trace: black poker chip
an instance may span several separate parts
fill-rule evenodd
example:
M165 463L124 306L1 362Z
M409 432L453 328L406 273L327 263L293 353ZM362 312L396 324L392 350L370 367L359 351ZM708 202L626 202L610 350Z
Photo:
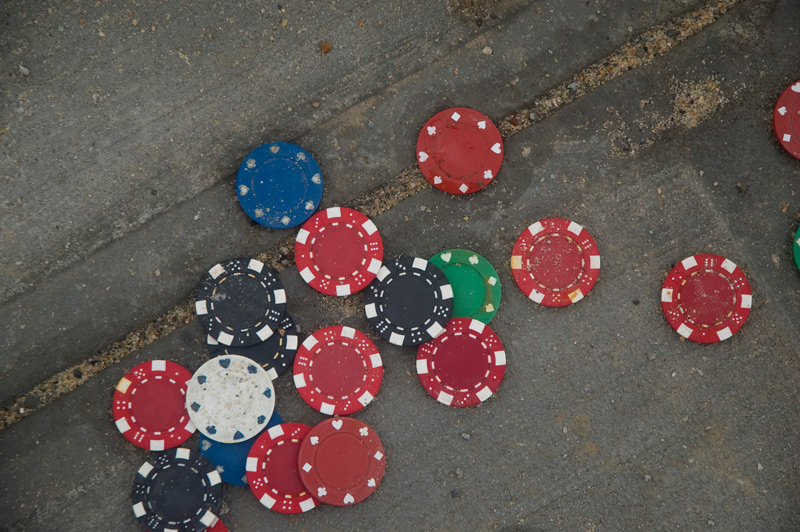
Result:
M139 521L152 532L192 532L213 526L218 520L218 515L222 500L223 490L221 477L213 465L200 454L185 448L178 448L154 454L139 469L135 477L131 496L133 512Z
M381 337L396 345L408 346L421 344L430 341L443 332L452 314L453 304L453 295L452 288L443 272L425 259L409 256L402 256L382 266L377 276L368 287L365 299L365 310L368 321Z
M225 346L216 341L211 335L207 336L207 346L212 356L219 356L235 354L247 357L253 360L264 368L272 380L285 373L287 369L292 367L294 359L298 349L298 341L297 328L290 314L286 311L276 331L267 340L250 346L234 347Z
M234 258L215 265L203 277L196 291L195 311L201 323L212 338L220 344L227 346L248 346L262 342L270 338L278 327L285 310L286 298L284 288L275 271L258 260L247 258Z

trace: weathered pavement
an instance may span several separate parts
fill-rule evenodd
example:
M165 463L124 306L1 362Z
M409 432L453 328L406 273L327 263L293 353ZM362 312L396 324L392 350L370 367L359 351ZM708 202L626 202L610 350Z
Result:
M365 502L347 509L324 507L294 518L263 510L247 489L227 486L223 519L231 530L296 529L722 530L796 530L800 525L798 467L798 274L789 254L798 208L795 192L800 166L777 146L770 115L776 97L797 75L800 8L795 2L738 1L726 12L699 1L500 3L481 14L481 24L442 3L343 2L280 7L273 4L177 9L118 4L3 7L2 63L6 77L2 116L2 268L0 392L7 427L0 432L0 530L138 530L128 499L133 474L147 455L117 434L110 417L110 392L127 369L144 360L169 357L195 370L206 356L198 326L182 306L203 270L229 256L263 254L281 268L291 310L305 333L339 322L372 334L360 308L363 298L329 299L306 287L278 245L294 234L252 227L234 200L232 173L248 149L272 139L295 140L314 153L326 176L324 207L355 201L374 208L389 258L401 253L427 257L448 246L475 249L496 265L504 285L503 303L492 325L506 344L508 375L495 398L466 411L445 408L429 398L414 375L413 352L377 340L387 368L377 401L355 416L376 428L387 449L387 474L379 490ZM705 346L682 342L661 316L658 290L671 264L700 251L725 255L745 269L754 291L754 309L744 329L723 344ZM455 104L475 107L506 126L506 156L499 178L485 191L462 199L443 195L409 173L417 131L432 113ZM546 216L568 216L590 229L604 257L600 280L589 297L569 309L547 309L532 304L514 285L507 262L514 240L529 223ZM284 419L313 424L319 421L285 377L277 380L278 410ZM663 34L675 43L649 62L627 52L625 41L646 35L650 54ZM70 375L38 395L30 392L64 370ZM620 73L594 83L592 65ZM583 71L587 75L566 92L555 90ZM514 115L532 103L541 116ZM604 61L624 49L628 63ZM335 45L329 55L318 52L320 40ZM690 21L700 31L681 36ZM366 201L380 188L379 205Z

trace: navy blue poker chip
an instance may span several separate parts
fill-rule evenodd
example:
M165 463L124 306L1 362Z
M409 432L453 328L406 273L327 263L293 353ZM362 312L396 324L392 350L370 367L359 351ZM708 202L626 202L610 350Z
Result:
M247 486L246 465L249 452L256 439L261 435L264 431L243 442L233 443L222 443L210 439L201 433L199 441L199 448L203 456L215 466L222 480L228 484ZM274 411L264 430L283 423L281 416Z
M321 200L323 192L323 181L320 168L312 156L299 146L284 142L272 142L258 147L247 155L242 162L237 173L236 191L239 202L245 212L256 222L267 227L279 229L297 226L307 220L316 210Z

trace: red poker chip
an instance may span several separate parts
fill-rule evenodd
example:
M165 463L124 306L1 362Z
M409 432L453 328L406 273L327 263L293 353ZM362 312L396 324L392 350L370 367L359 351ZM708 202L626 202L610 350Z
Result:
M315 507L318 503L305 488L298 473L298 455L301 443L312 428L300 423L283 423L269 428L253 443L246 462L247 480L252 492L264 506L280 513L289 514L296 514L308 511Z
M672 268L663 285L661 293L662 310L668 322L680 335L690 340L703 343L713 343L728 339L742 327L749 315L752 305L752 293L746 277L738 266L724 257L712 254L699 254L688 257Z
M417 160L421 171L428 181L438 189L451 194L468 194L482 189L494 180L501 166L503 158L503 144L499 131L493 122L480 112L468 108L458 107L442 111L432 117L421 130L417 143Z
M448 406L463 407L473 406L485 401L498 389L505 375L506 363L506 356L503 345L496 333L487 325L480 321L469 318L452 318L448 324L444 332L435 339L419 346L416 364L418 376L423 386L433 398Z
M348 415L360 410L370 403L379 390L383 375L382 359L375 345L366 335L350 327L332 326L315 331L302 344L295 357L293 369L294 383L303 400L313 408L324 414L331 415Z
M170 361L160 360L153 360L135 366L118 382L113 397L112 412L116 426L126 439L139 447L153 451L161 451L179 446L189 438L196 430L190 419L185 405L186 399L187 381L192 378L192 373L181 365Z
M332 207L321 211L305 222L297 235L295 245L295 261L299 272L304 281L317 291L329 295L347 296L363 289L374 279L381 266L383 257L383 242L376 226L368 217L358 211L343 207Z
M566 219L553 218L541 220L529 226L518 238L513 249L511 260L512 274L517 285L531 300L544 306L555 307L565 306L576 303L588 294L598 279L600 268L600 258L596 243L587 230L579 224Z
M773 114L773 124L776 135L780 143L786 151L794 157L800 159L800 79L787 88L783 92L776 103Z
M373 429L364 423L353 418L344 417L326 420L315 426L301 443L298 458L299 474L303 483L312 495L321 501L331 505L344 506L360 502L376 490L382 479L385 469L385 451L380 439Z

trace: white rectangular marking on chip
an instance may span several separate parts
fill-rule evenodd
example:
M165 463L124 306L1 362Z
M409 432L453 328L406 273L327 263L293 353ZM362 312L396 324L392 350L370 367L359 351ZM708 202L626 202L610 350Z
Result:
M601 260L599 255L594 255L590 256L590 269L600 269Z
M312 467L309 463L306 462L302 467L303 471L304 471L307 473L311 471Z
M274 333L274 331L268 326L270 325L266 325L256 333L258 337L262 340L262 342L266 340L271 337Z
M384 456L382 452L380 451L376 451L376 452L373 456L373 458L379 461L382 460L383 456Z
M542 300L543 302L544 295L532 288L531 292L528 297L535 302L541 304Z
M211 335L207 335L207 336L206 340L208 345L219 345L219 344L216 339L214 339Z
M220 332L219 337L218 335L217 341L221 344L229 346L231 345L233 340L233 336L231 334L224 332Z
M336 286L336 290L337 296L346 296L351 294L351 292L349 284L345 284L343 285L338 285Z
M358 400L364 406L368 405L373 399L375 397L369 392L367 391L366 390Z
M503 366L506 365L506 354L504 350L502 350L494 352L495 358L495 364L499 366Z
M309 497L309 498L306 499L300 502L299 505L302 511L306 512L314 508L315 504L313 499Z
M266 507L271 509L274 505L276 501L276 500L265 493L259 500L260 503Z
M320 412L327 415L333 415L335 411L335 405L323 402L322 402L320 406Z
M158 371L162 372L166 371L166 361L164 360L154 360L152 361L151 362L151 369L154 371Z
M164 451L165 449L165 441L163 440L151 440L150 445L150 450L153 451Z
M693 255L689 257L685 258L681 263L684 269L684 270L688 270L697 266L697 262Z
M275 439L283 435L284 431L281 425L276 425L272 427L270 427L267 431L270 437L270 438Z
M397 345L401 345L403 344L404 336L396 333L391 333L389 340L391 344Z
M370 273L376 273L380 270L381 266L381 261L373 258L374 259L371 259L370 263L367 269Z
M307 230L303 229L301 229L298 233L296 237L296 242L300 243L301 244L306 244L307 240L310 235L310 234Z
M449 406L452 402L454 396L443 391L441 391L438 396L437 400L442 403Z
M253 456L249 456L247 457L246 466L246 471L251 472L256 472L258 468L258 458Z
M218 518L214 513L209 510L207 510L199 521L207 527L213 526L217 522ZM218 477L218 472L217 475Z
M119 432L124 434L126 432L131 428L127 420L128 419L124 417L120 417L122 418L117 419L115 423L119 431Z
M191 420L188 420L184 427L186 431L190 433L190 434L195 432L196 431L196 427L195 426Z
M326 212L329 219L336 218L340 218L341 216L341 208L339 207L329 207Z
M309 350L311 350L318 342L316 338L315 337L310 335L306 338L302 344L303 347Z
M415 257L412 264L412 267L416 269L424 271L427 267L428 261L424 259L417 257Z
M385 278L390 273L389 269L384 266L382 266L378 272L377 277L379 281L383 281Z
M370 303L370 304L365 305L365 313L367 318L375 318L377 315L376 308L374 303Z
M528 231L534 236L539 233L543 231L544 229L543 225L538 221L533 224L532 224L528 227Z
M370 235L374 234L377 230L377 229L376 225L370 220L368 220L362 224L362 226L366 232Z
M726 340L732 336L732 333L729 327L726 326L726 327L718 331L717 332L718 338L719 336L720 341Z
M292 350L297 350L298 338L296 335L287 335L286 338L286 345L287 349Z
M346 326L342 328L341 335L344 337L352 339L354 338L356 332L354 328L348 327L347 328Z
M444 330L444 329L438 322L434 322L427 330L426 332L432 337L430 338L435 338L439 336Z
M453 298L452 284L447 284L442 286L440 291L442 295L442 298L445 300Z
M117 385L116 389L122 393L127 393L127 391L131 384L130 380L124 377L122 378L121 378Z
M427 361L423 359L420 359L416 361L416 369L418 374L427 374L428 372L428 366Z
M571 221L568 227L568 231L578 236L584 228L581 225Z
M752 307L752 295L748 294L742 294L741 305L742 308L748 308L748 309Z
M470 323L469 328L470 329L478 333L478 334L482 333L485 327L484 323L478 320L472 319Z
M138 471L138 474L145 478L149 476L150 472L153 470L153 466L148 462L144 462Z
M677 332L682 336L685 338L689 338L693 331L694 330L690 328L684 324L681 324L678 328Z
M284 304L286 301L285 290L283 289L273 291L275 302L279 304Z
M581 290L577 289L571 293L567 294L573 304L581 300L584 296Z
M373 368L381 367L382 365L382 359L379 353L375 353L370 355L370 361Z
M736 268L736 264L731 261L727 259L726 259L722 262L721 267L727 271L732 274Z
M264 263L255 259L251 259L248 264L248 268L256 272L261 273L264 267Z
M202 315L206 315L208 312L207 307L206 300L200 300L195 302L195 306L196 314L202 316Z
M301 373L298 373L294 374L293 378L295 385L298 389L306 386L306 382L304 376L305 375Z
M138 518L144 515L145 515L146 511L143 502L140 502L135 505L134 504L132 508L135 515Z
M486 386L476 393L476 395L479 399L482 403L483 402L490 397L491 397L492 393L491 389L487 386Z
M791 140L791 135L789 134L784 134L783 137L783 141L786 142L790 142Z
M213 267L209 270L209 274L211 275L213 279L216 279L217 277L225 272L225 270L222 265L218 263Z
M301 276L301 277L306 283L310 283L315 277L314 273L310 270L311 269L307 267L305 268L299 272Z
M271 368L267 370L267 373L270 379L274 381L278 376L277 371L274 369L276 368Z
M661 290L661 300L662 302L671 303L673 300L673 290L671 289L666 289L666 288Z
M511 267L512 269L517 270L522 268L522 256L512 255L511 260Z
M176 451L176 458L179 459L184 460L188 460L190 457L190 450L186 448L178 448Z
M222 480L219 473L220 472L215 469L207 473L207 477L211 486L214 486L221 483L223 481Z

